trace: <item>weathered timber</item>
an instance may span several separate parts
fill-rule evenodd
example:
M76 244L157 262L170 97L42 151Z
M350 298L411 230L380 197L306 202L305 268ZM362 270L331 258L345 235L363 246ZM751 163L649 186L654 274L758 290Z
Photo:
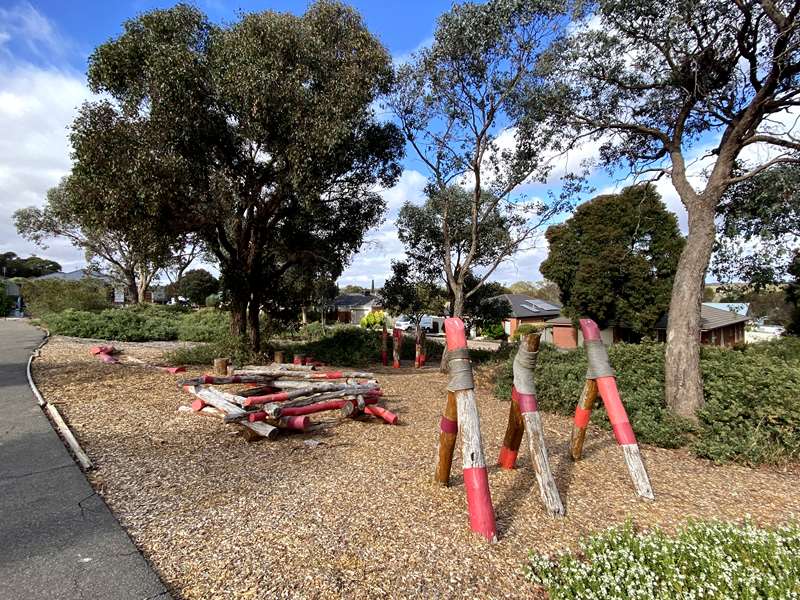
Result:
M274 363L279 365L283 363L284 361L284 352L281 350L275 350L273 359Z
M215 358L213 362L213 371L214 375L221 376L228 376L228 367L230 363L230 359L226 357L222 357L220 358Z
M575 413L570 443L570 451L572 459L576 461L581 460L587 429L597 396L597 385L595 379L586 379Z
M223 412L226 416L231 415L239 415L244 414L246 419L246 412L240 407L229 400L219 391L198 386L187 386L188 390L207 404L216 408ZM277 428L262 422L256 422L240 421L240 424L248 428L262 436L271 439L279 433Z
M403 339L403 333L399 328L394 328L392 338L393 336L393 368L400 368L401 364L401 355Z
M364 413L381 418L387 423L391 425L397 424L398 420L398 416L387 409L377 405L367 405L364 409Z
M459 425L462 435L462 463L471 528L482 535L491 542L497 542L495 517L490 494L487 471L481 438L479 417L475 396L472 369L468 356L464 324L460 317L446 319L445 323L450 379L447 390L454 392L455 396Z
M434 477L435 481L445 486L449 485L450 474L451 472L453 455L458 432L458 417L455 396L454 392L448 391L445 407L440 420L440 428L438 450L438 459Z
M383 366L388 366L388 334L385 322L382 327L381 344L381 361Z

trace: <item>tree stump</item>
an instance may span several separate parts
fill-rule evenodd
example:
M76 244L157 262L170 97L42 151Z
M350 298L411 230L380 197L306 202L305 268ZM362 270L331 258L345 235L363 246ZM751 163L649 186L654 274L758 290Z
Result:
M276 350L274 353L274 357L273 362L277 364L282 364L284 361L284 352L281 350Z
M228 367L230 363L230 358L215 358L213 362L213 371L215 375L224 376L228 375Z

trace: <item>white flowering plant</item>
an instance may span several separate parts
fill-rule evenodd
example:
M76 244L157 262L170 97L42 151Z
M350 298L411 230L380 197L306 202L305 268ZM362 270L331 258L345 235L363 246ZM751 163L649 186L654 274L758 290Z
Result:
M625 600L756 599L800 599L800 527L795 523L769 529L761 528L748 521L739 524L716 521L697 521L686 524L671 536L658 528L638 533L630 523L592 536L581 542L579 553L564 552L554 556L532 554L525 568L526 576L534 583L545 588L552 600L581 599Z

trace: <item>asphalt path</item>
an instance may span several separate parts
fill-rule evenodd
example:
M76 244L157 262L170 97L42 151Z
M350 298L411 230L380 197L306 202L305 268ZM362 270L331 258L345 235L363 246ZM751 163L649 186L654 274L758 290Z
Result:
M26 367L29 356L43 338L41 331L22 320L0 319L0 600L126 600L165 599L171 597L156 574L134 545L102 499L93 490L37 403L27 383Z

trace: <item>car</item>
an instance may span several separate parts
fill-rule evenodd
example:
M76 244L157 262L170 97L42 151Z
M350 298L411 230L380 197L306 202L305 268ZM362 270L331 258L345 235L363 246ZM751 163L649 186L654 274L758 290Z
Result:
M443 331L444 325L444 319L440 317L436 317L431 315L423 315L420 320L420 326L423 331L430 333L432 332L437 333ZM411 331L415 330L416 326L412 318L405 315L400 315L395 322L394 327L403 331Z
M401 315L396 319L393 327L396 329L399 329L403 331L408 331L414 329L415 325L411 318L405 315Z

